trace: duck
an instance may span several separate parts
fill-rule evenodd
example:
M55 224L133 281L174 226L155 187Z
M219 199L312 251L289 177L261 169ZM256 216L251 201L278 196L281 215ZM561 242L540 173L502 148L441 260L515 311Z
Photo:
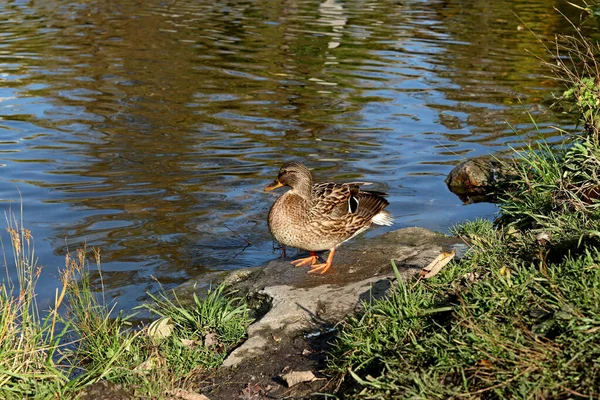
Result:
M389 204L383 192L364 190L360 187L373 184L369 182L334 183L330 182L314 183L311 172L303 163L293 161L282 164L276 179L263 189L268 192L281 187L289 187L290 189L277 198L270 209L268 216L268 227L274 239L282 245L285 253L285 247L291 247L310 252L309 257L296 259L290 263L298 267L310 266L309 273L325 273L332 265L336 249L343 243L355 237L370 228L373 224L391 226L394 221L393 216L385 209ZM323 264L316 251L330 250L327 260Z

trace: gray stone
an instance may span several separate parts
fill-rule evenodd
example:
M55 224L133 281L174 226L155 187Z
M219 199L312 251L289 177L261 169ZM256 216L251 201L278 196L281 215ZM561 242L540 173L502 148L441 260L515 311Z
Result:
M224 363L224 367L232 367L254 357L268 357L268 353L280 342L288 341L306 331L325 326L332 326L357 309L361 302L384 296L395 278L391 264L393 259L405 279L412 276L443 251L448 251L460 240L419 228L407 228L387 233L372 239L360 239L342 246L337 251L332 268L325 274L307 274L308 268L296 267L289 264L289 260L276 260L263 267L248 269L235 273L228 278L233 283L232 287L244 294L258 293L271 301L271 307L265 315L250 326L247 341L231 353Z
M491 156L484 156L465 160L455 167L449 174L445 181L450 191L457 195L464 203L472 203L486 201L493 202L498 194L508 189L510 182L516 174L514 160L500 160Z

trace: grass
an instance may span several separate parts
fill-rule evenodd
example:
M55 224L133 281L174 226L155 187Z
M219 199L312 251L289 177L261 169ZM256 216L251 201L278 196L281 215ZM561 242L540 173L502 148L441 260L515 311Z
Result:
M177 331L184 332L196 339L201 339L213 335L220 345L232 346L238 343L245 335L248 326L251 321L248 315L248 310L242 302L241 298L226 297L224 292L225 286L221 285L215 290L209 292L206 298L202 300L194 293L192 307L181 302L173 292L173 299L163 294L158 296L150 295L156 305L146 305L145 307L155 314L172 321Z
M57 289L54 307L49 310L40 310L36 304L35 287L41 271L35 256L32 235L13 214L7 214L7 229L13 254L12 266L16 269L17 283L7 280L0 283L0 398L7 399L33 398L38 399L76 398L92 384L102 381L125 388L137 398L168 398L177 389L188 389L193 378L220 365L229 351L245 337L247 327L251 321L246 304L240 298L234 298L221 286L209 292L204 300L195 295L192 304L183 305L174 293L149 294L155 303L142 305L158 318L146 326L134 326L131 322L135 314L114 314L114 303L111 308L104 300L104 287L92 287L89 272L89 259L100 270L100 252L96 248L89 251L85 248L76 250L74 255L68 254L64 268L60 271L61 287ZM8 277L9 261L4 257Z
M597 379L600 374L600 250L591 248L576 257L568 256L556 263L533 262L510 255L510 238L487 221L475 221L456 228L458 234L470 240L472 244L470 254L461 261L452 263L433 279L415 284L401 281L389 297L366 306L365 314L346 320L329 361L330 372L337 377L344 398L378 399L409 398L435 399L456 398L563 398L578 397L593 398L600 395L600 384Z
M511 229L519 233L514 239L513 251L528 254L530 258L536 258L534 253L545 252L553 260L559 259L568 252L580 253L590 246L595 247L600 245L600 167L600 144L592 137L577 138L571 143L552 148L542 143L541 150L530 149L520 155L517 167L520 176L512 181L512 190L501 196L499 205L500 215L497 222L506 229Z
M23 227L22 222L11 214L6 214L7 227L13 251L13 264L16 271L17 282L5 281L0 286L0 398L17 399L25 397L48 398L54 393L58 393L69 379L53 360L57 350L57 344L65 333L54 330L57 314L52 312L43 317L39 313L34 290L41 271L35 256L32 233ZM8 265L5 255L4 264ZM57 308L61 301L57 300Z

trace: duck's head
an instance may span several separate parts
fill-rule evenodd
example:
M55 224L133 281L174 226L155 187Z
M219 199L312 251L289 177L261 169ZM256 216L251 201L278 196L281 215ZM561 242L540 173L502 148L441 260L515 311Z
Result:
M288 186L294 189L304 191L308 188L309 194L312 186L312 176L308 168L301 163L297 162L287 162L280 169L278 176L273 183L270 184L263 190L268 191L284 186Z

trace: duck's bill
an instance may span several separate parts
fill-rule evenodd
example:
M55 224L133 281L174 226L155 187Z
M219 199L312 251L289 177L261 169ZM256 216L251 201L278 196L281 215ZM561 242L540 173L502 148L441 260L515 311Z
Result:
M283 186L283 184L278 180L276 180L270 184L269 185L265 187L264 191L270 191Z

